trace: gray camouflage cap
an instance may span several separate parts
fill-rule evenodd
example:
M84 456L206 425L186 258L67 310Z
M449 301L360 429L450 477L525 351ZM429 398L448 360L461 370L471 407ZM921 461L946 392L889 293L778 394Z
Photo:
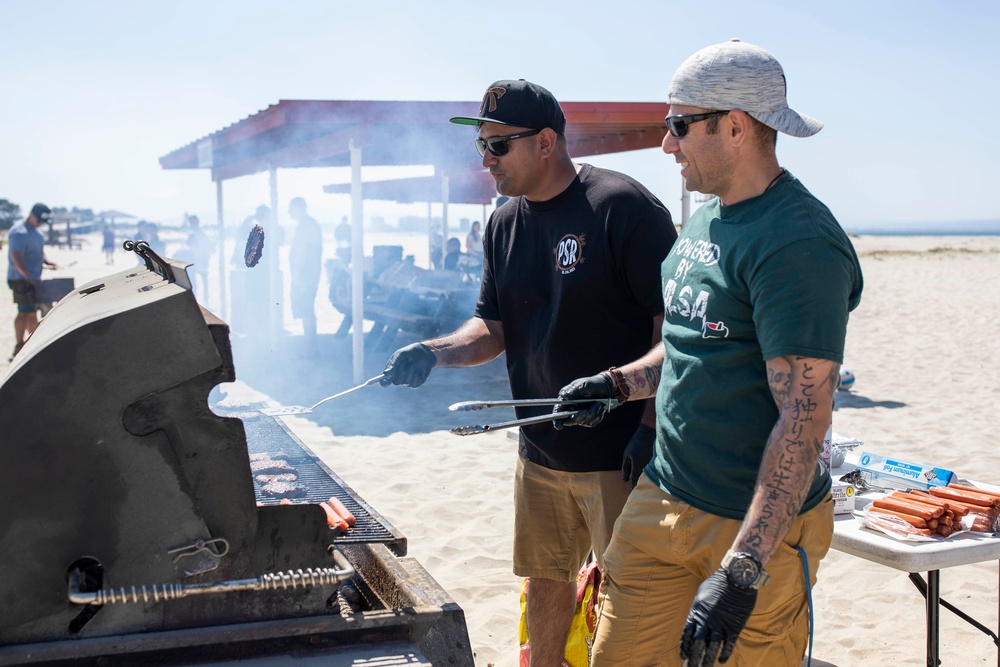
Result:
M700 50L683 62L674 75L669 87L667 103L717 110L740 109L770 128L797 137L810 137L822 129L823 122L792 110L787 103L785 77L781 66L771 54L760 47L734 39L727 42L710 46Z

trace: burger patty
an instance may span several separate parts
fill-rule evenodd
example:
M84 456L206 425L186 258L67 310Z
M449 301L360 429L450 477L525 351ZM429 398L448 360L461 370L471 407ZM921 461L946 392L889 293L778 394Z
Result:
M265 484L273 482L293 482L298 479L296 473L282 473L278 474L260 474L255 477L256 481L262 484Z
M284 481L270 481L262 486L261 490L263 495L270 497L281 498L300 498L305 497L308 493L308 487L296 483Z
M246 243L244 258L247 267L252 268L258 263L261 258L265 235L263 228L257 223L251 230Z
M290 466L285 460L277 459L262 459L264 460L252 461L250 465L252 474L260 474L271 475L287 473L297 473L296 469Z

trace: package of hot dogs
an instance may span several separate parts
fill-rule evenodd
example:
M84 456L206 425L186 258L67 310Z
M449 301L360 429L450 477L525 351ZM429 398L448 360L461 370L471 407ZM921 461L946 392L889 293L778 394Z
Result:
M964 533L994 536L1000 535L1000 493L955 483L945 486L934 486L926 490L893 491L872 501L863 514L858 515L863 525L901 540L912 541L922 541L946 539Z

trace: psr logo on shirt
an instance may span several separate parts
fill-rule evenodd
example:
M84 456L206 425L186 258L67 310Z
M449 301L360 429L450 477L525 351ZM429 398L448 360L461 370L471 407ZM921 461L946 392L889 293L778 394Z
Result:
M553 251L556 258L556 269L562 273L567 274L575 271L576 267L584 262L583 249L586 244L585 235L566 234L559 242Z

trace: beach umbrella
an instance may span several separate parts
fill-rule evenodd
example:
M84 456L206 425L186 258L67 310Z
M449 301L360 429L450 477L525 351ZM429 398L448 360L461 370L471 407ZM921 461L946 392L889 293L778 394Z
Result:
M109 222L113 225L117 218L122 220L131 219L135 219L137 217L114 209L103 211L97 214L97 217L103 221Z

